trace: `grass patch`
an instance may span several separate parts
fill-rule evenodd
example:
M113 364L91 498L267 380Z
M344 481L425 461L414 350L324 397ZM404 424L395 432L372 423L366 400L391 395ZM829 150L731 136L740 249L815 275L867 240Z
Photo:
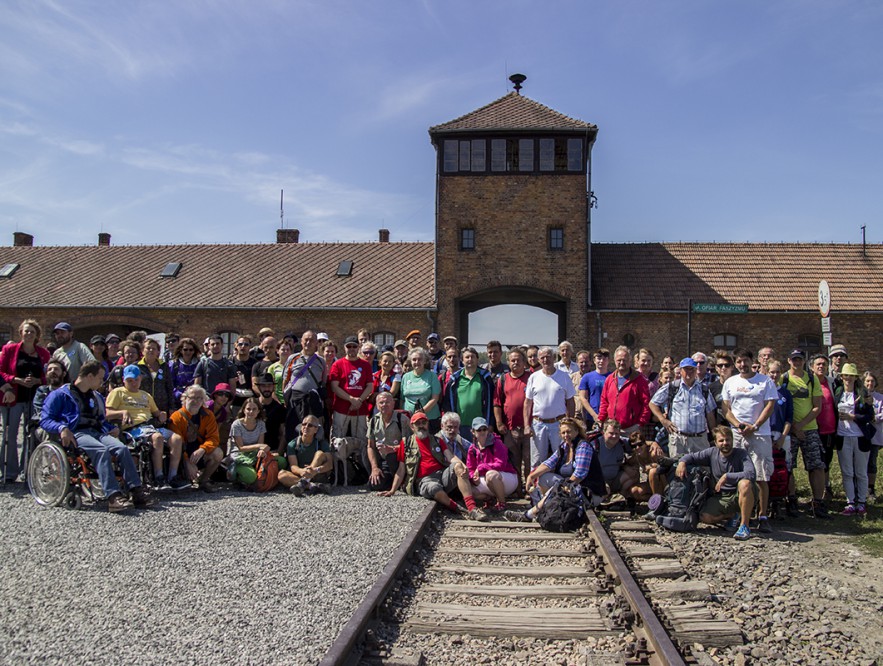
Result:
M846 503L839 463L835 452L830 471L830 481L835 499L828 505L832 515L832 520L822 522L807 518L797 519L796 523L802 526L815 527L820 531L844 535L849 541L875 557L883 557L883 512L879 504L867 505L868 513L864 518L843 516L837 515L845 508ZM809 501L812 496L806 471L802 467L802 457L800 457L798 466L794 471L798 497ZM883 498L883 477L879 477L876 485L878 491Z

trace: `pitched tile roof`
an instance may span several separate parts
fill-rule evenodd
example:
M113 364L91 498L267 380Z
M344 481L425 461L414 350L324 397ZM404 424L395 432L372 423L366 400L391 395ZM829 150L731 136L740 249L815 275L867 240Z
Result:
M830 287L833 310L883 311L883 245L867 245L864 255L861 245L842 244L750 243L664 243L606 244L592 245L592 278L593 306L598 309L671 310L686 311L688 302L747 304L750 310L781 311L785 310L816 311L819 280L826 280Z
M0 247L0 265L17 262L20 266L11 279L0 279L0 307L44 306L55 307L221 307L228 308L421 309L434 308L434 245L430 243L322 243L222 245L67 246ZM184 265L176 278L160 278L161 271L168 262L180 262ZM339 262L346 260L353 261L352 277L336 277Z
M597 131L596 125L572 118L558 112L531 99L511 91L510 93L480 108L448 122L434 126L429 129L430 134L482 130L536 130Z

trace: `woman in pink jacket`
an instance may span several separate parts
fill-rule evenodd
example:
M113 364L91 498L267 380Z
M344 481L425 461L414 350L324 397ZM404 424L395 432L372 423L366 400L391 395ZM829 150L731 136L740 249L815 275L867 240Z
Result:
M474 442L467 452L466 464L473 488L473 495L477 501L491 499L497 500L491 510L498 512L505 510L505 496L514 493L518 486L518 473L509 461L509 450L497 435L489 432L487 420L478 416L473 420L471 428Z
M0 351L0 375L2 375L2 405L3 433L6 438L5 446L6 458L4 466L7 481L14 481L19 474L20 466L17 444L19 426L23 417L29 421L31 414L31 406L37 387L46 383L45 367L50 357L48 350L38 345L43 330L35 320L27 319L19 326L20 342L9 342Z

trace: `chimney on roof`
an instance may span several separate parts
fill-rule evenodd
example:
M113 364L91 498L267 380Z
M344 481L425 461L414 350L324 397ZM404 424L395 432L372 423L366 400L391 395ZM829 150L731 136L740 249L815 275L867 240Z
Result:
M299 243L299 229L277 229L277 244L295 243L293 244Z
M106 232L102 232L98 234L98 246L110 246L111 242L111 234Z
M34 237L28 233L15 231L13 235L13 245L18 247L19 246L33 246Z
M379 243L390 243L390 231L387 229L379 229Z
M522 84L527 78L524 74L517 73L510 76L509 79L514 85L514 89L519 96L522 88Z

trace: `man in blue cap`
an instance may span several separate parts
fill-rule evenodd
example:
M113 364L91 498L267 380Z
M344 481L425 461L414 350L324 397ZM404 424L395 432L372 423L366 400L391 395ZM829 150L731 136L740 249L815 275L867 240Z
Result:
M53 358L62 362L68 370L69 377L76 378L82 365L87 361L96 360L88 346L74 339L72 326L66 322L60 322L53 328L53 336L58 347L53 354Z
M709 447L708 433L716 424L715 411L716 405L707 385L699 381L697 375L698 363L690 357L686 357L679 364L680 379L676 379L660 387L651 400L649 408L669 434L669 455L677 459L686 454L700 451Z

